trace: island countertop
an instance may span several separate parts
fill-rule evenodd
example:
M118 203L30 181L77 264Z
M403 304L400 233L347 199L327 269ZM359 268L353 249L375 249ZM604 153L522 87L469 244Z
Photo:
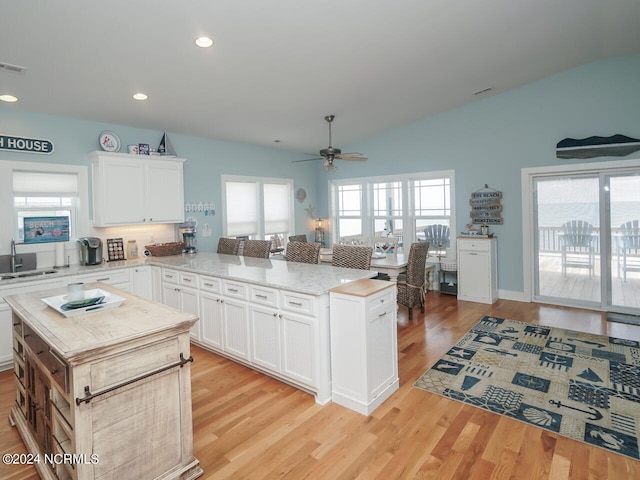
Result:
M378 274L374 271L335 267L327 265L290 262L280 259L263 259L248 257L201 252L194 254L186 254L163 257L150 257L146 259L148 264L180 269L190 272L235 280L314 295L321 295L329 292L333 288L357 280L374 277Z
M67 289L61 288L8 296L4 299L13 310L36 334L45 339L56 353L72 365L80 359L84 360L93 353L120 347L127 343L157 334L169 332L187 332L199 318L195 315L184 313L155 302L150 301L103 283L86 284L85 289L99 288L125 298L124 303L116 308L89 312L77 316L67 317L47 305L41 298L65 294Z

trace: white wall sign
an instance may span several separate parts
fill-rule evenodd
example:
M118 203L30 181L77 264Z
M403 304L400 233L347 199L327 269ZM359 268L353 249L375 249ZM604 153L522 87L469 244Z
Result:
M42 139L37 139L26 137L19 137L0 134L0 150L4 150L29 153L44 154L51 154L54 150L54 144L50 140Z

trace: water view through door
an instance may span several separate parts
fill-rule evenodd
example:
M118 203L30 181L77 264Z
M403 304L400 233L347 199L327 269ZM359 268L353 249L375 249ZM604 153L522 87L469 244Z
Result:
M609 311L636 315L640 313L640 248L638 236L638 223L640 219L640 177L637 172L616 175L601 173L547 176L534 178L534 225L538 233L534 241L534 271L535 287L534 298L538 301L597 308Z

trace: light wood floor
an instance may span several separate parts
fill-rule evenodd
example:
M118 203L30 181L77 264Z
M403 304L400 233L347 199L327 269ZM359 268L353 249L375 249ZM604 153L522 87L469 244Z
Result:
M605 322L599 312L498 300L493 306L457 301L456 297L428 292L425 317L416 309L413 322L408 322L405 308L400 308L399 335L400 389L368 418L334 404L317 406L310 395L215 355L194 347L192 372L195 452L208 479L378 479L382 480L399 479L570 479L619 480L640 478L640 462L553 434L544 430L413 388L412 383L442 355L484 314L639 340L640 327ZM5 422L0 423L0 452L25 452L17 432ZM12 372L0 373L0 414L6 418L14 397ZM0 465L0 479L37 479L33 468Z

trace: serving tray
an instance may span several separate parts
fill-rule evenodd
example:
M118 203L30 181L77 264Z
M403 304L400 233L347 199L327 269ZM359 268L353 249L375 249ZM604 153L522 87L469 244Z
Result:
M75 301L69 302L67 295L62 295L42 298L42 301L66 317L71 317L84 314L119 307L125 300L124 298L101 289L85 290L85 300L81 301Z

